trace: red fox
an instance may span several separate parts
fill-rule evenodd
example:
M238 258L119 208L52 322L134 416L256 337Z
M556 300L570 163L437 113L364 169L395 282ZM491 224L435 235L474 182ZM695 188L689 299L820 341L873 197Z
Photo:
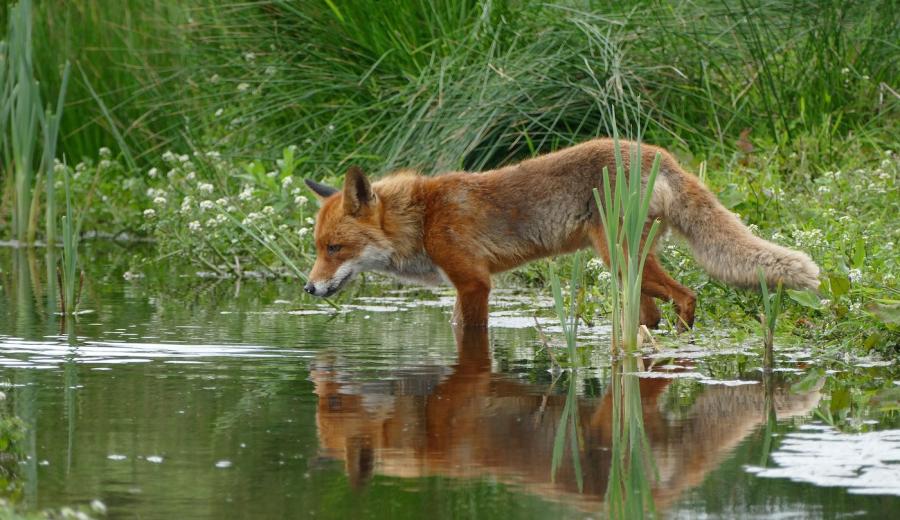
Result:
M602 187L602 168L615 172L615 145L612 139L596 139L568 148L484 173L453 172L431 177L404 170L371 183L361 169L352 167L347 171L342 191L309 180L305 182L322 201L314 231L317 257L304 290L319 297L333 295L361 271L378 271L420 283L437 284L448 281L458 290L453 323L468 326L486 326L492 275L539 258L567 253L593 246L608 265L609 255L592 189ZM819 269L805 253L778 246L753 235L737 216L726 209L696 177L682 169L671 155L656 146L641 145L642 172L647 177L657 152L661 155L660 171L653 190L649 217L685 237L700 264L714 277L737 287L759 287L758 268L762 268L768 283L774 285L781 281L789 288L817 288ZM641 323L654 328L661 318L654 298L673 302L679 318L678 330L693 326L696 295L670 277L653 253L645 262L641 291ZM620 141L626 171L633 142Z

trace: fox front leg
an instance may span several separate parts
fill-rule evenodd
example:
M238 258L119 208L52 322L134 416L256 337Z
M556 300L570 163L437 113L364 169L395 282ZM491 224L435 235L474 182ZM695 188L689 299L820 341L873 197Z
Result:
M462 289L457 288L458 293L453 316L453 324L468 327L483 327L487 326L488 320L488 301L490 288L479 287Z

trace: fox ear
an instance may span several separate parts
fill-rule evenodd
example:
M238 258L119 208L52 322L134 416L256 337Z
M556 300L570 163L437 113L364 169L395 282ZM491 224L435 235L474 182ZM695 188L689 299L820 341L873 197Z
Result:
M351 166L346 173L343 191L343 202L345 215L359 216L368 212L375 199L375 195L373 191L370 183L363 170L355 166Z
M305 184L321 199L327 198L339 191L335 188L319 183L309 179L304 179Z

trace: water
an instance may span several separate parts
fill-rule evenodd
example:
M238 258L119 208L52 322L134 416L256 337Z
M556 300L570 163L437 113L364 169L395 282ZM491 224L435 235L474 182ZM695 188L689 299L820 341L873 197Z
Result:
M20 463L2 462L14 473L5 497L36 509L103 502L113 518L419 518L423 517L604 518L617 430L613 427L612 368L605 350L607 327L585 330L583 343L596 346L577 372L551 370L548 354L533 326L536 313L551 341L562 342L553 328L549 303L533 290L498 292L491 329L455 337L448 323L452 294L401 290L393 286L361 286L340 314L303 297L298 283L199 279L169 265L144 266L127 250L90 246L82 308L94 311L64 325L52 314L43 258L8 249L0 250L0 373L5 399L0 404L4 416L17 415L27 426ZM616 376L640 389L642 428L650 463L644 475L655 510L666 517L891 517L900 509L900 423L891 391L900 388L898 367L860 362L822 364L803 348L781 349L774 378L763 377L758 346L701 337L697 344L645 354L639 376ZM576 434L566 433L557 471L551 471L560 426L576 423ZM130 268L147 275L127 282L122 274Z

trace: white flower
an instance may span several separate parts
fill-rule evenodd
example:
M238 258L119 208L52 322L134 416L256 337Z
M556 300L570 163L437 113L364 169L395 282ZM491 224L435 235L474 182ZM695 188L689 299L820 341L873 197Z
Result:
M150 208L143 210L143 216L148 219L151 219L155 217L156 213L154 209Z
M251 186L245 185L241 191L238 196L240 200L249 200L253 198L253 190Z
M210 151L206 152L206 157L210 158L211 159L219 159L221 158L221 154L217 151L212 150L214 151Z
M860 269L851 269L849 272L849 277L850 281L854 283L858 283L862 278L862 274Z
M153 203L157 205L164 205L167 203L167 199L165 197L161 196L157 196L153 199Z
M245 60L250 62L255 61L256 57L255 53L251 52L246 52L243 56Z
M278 226L278 229L281 231L285 231L288 229L288 225L286 224L282 224Z
M195 179L196 177L196 172L192 171L191 171L185 176L186 180L191 181Z
M211 209L214 207L214 203L212 201L208 200L204 200L200 202L199 206L202 210L206 210Z
M209 78L209 81L214 84L219 82L220 78L221 77L217 74L215 74Z
M54 160L55 164L54 165L54 172L60 174L65 172L66 168L65 164L62 163L57 160Z
M335 126L332 124L330 124L326 126L327 131L331 132L335 130Z
M306 223L310 225L314 225L315 222L313 218L309 217L306 218Z
M293 177L289 176L288 176L283 179L282 180L282 187L285 189L292 185L293 181Z
M200 230L202 226L201 226L200 222L195 220L196 221L191 221L188 225L190 231L195 232L199 231Z
M308 234L309 230L309 228L305 227L300 227L297 232L300 237L303 237Z
M271 206L265 206L262 211L264 215L273 215L275 212L273 207Z
M225 215L221 213L215 217L216 222L219 223L224 223L227 219L226 215Z
M209 194L213 192L214 188L213 184L207 183L199 183L198 186L199 191Z
M278 174L278 172L276 171L271 171L266 173L267 177L271 178L275 178Z
M228 202L227 198L226 198L223 197L216 200L216 204L220 206L225 206Z
M221 117L223 114L224 113L224 109L222 108L220 108L216 110L214 114L215 117Z
M99 162L98 167L99 169L104 170L110 168L112 164L110 160L106 159L104 159Z
M294 200L295 205L303 207L308 201L308 198L304 196L300 195L300 196L295 197Z
M186 163L190 160L190 156L186 154L183 154L178 156L178 160L182 163Z
M107 508L105 504L101 501L97 499L91 500L90 506L93 511L101 515L101 516L105 516L107 512Z
M152 178L156 178L158 175L158 170L155 166L148 171L148 176Z
M173 179L175 176L177 172L176 169L172 169L167 172L166 177L169 179Z
M831 189L827 186L823 185L818 187L818 192L821 193L826 194L831 192Z
M187 213L190 211L192 202L192 198L190 196L186 196L183 200L181 205L181 209L180 209L182 213Z
M250 85L249 84L244 82L245 83L240 83L237 87L238 92L243 92L247 91L250 87Z
M849 74L850 70L849 68L845 67L841 69L841 74L845 75Z
M167 150L167 151L163 153L162 158L165 162L169 162L170 163L175 161L176 157L174 153L170 151Z
M587 268L590 270L603 270L604 265L601 259L597 258L591 258L587 263Z
M277 71L275 67L271 66L267 66L265 70L265 74L270 76L275 75Z
M601 282L606 282L610 280L611 278L611 274L607 271L601 271L598 275L598 280Z
M252 212L247 215L247 219L252 222L253 221L259 219L262 215L256 212Z
M111 157L111 150L107 147L101 147L99 150L99 156L103 158L107 158Z
M208 228L214 227L218 224L218 220L215 219L215 218L211 218L207 220L205 224Z

